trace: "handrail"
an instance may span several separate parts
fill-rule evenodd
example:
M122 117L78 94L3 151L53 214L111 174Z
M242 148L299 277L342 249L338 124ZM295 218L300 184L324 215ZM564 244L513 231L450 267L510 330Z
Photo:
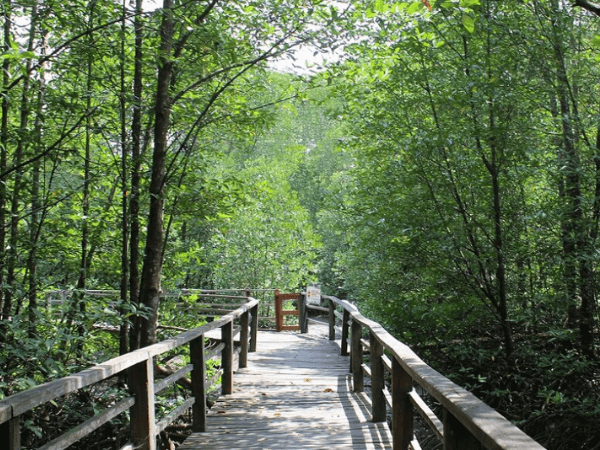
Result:
M247 366L247 352L255 352L258 326L258 300L248 297L248 302L209 324L187 331L175 337L112 359L66 377L46 383L8 397L0 402L0 448L10 450L20 450L20 418L23 413L60 397L127 371L128 385L132 396L103 411L77 427L39 449L57 450L65 448L88 434L117 415L129 409L131 416L131 437L133 448L147 450L156 450L156 434L192 406L192 431L206 431L206 403L204 334L219 327L224 346L221 352L222 378L222 394L231 394L233 386L233 321L239 318L241 327L239 367ZM155 387L153 357L186 344L190 344L192 398L171 413L166 420L155 423L154 410L155 393L164 388L165 382L159 382ZM190 372L189 367L179 370L179 377L169 377L172 384Z
M378 323L362 316L356 306L332 296L322 296L329 304L330 340L335 339L335 305L340 306L343 310L341 354L348 354L347 342L350 333L351 339L351 371L353 375L353 388L355 392L363 392L363 375L366 369L370 371L373 421L377 422L386 421L386 398L391 397L393 448L397 450L407 450L413 439L413 410L417 410L444 444L444 449L479 449L483 447L492 450L544 450L544 448L492 408L427 365L406 345L397 340ZM439 420L422 400L413 388L413 383L417 383L440 403L443 409L443 421ZM363 364L364 346L362 340L363 327L369 329L369 342L370 370ZM384 370L391 372L392 392L388 392L384 380ZM385 350L392 358L384 356Z

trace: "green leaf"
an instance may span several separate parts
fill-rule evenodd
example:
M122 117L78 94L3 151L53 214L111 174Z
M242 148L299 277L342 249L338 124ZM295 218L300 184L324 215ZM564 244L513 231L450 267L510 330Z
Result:
M419 2L413 2L407 9L407 13L409 14L413 14L422 9L423 7L424 9L424 5L422 1L417 1Z
M469 14L463 13L462 18L462 23L465 28L469 33L473 33L475 29L475 19L471 16Z

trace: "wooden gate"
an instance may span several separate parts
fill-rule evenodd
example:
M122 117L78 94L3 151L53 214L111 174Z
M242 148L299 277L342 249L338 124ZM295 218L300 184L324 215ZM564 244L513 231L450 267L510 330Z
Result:
M299 316L300 314L299 309L300 293L294 293L280 294L277 289L275 292L275 301L276 323L276 330L278 331L289 330L293 331L300 330L300 325L284 325L284 316L288 315L292 315ZM296 300L296 308L292 310L283 310L283 300Z

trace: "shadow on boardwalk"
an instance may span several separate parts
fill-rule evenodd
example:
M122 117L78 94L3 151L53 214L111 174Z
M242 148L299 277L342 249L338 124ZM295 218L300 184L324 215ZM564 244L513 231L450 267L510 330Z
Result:
M299 449L358 449L365 450L391 448L391 437L387 423L371 423L369 399L365 393L352 393L351 378L348 373L349 359L339 355L339 344L326 339L324 327L315 325L307 336L291 332L260 332L258 338L258 352L250 355L247 368L239 370L234 377L234 394L227 396L221 396L213 406L208 415L208 432L191 435L179 449L185 450L214 449Z

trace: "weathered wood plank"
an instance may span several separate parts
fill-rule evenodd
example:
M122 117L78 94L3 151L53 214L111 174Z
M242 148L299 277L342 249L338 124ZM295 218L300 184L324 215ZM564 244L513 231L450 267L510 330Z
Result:
M348 356L348 344L349 324L348 326L349 318L349 312L345 308L343 312L342 326L341 349L341 356Z
M223 369L222 382L222 394L224 395L231 394L233 390L233 331L232 322L230 322L221 328L222 334L222 342L226 345L222 352L221 365Z
M12 417L15 417L33 408L55 399L61 396L105 379L131 367L148 358L148 352L143 349L110 360L106 362L64 378L40 385L9 397L2 402L4 409L8 406L12 406Z
M371 355L371 373L372 385L371 392L373 408L372 414L373 418L373 422L382 422L386 420L386 404L384 394L385 383L384 374L384 368L382 360L383 351L383 347L371 333L370 337Z
M157 381L156 380L154 390L155 394L159 393L170 385L174 383L180 379L184 377L192 371L193 365L190 364L178 370L172 374L165 378Z
M225 348L225 344L221 342L216 346L205 351L205 357L206 359L210 359L216 357L220 357L221 355L222 350Z
M329 316L329 340L333 341L334 339L335 341L335 322L336 318L335 313L335 303L330 301L329 304L328 310Z
M188 409L192 408L195 403L195 397L189 398L180 405L173 410L166 416L157 423L155 429L156 434L157 434L164 430L171 423L180 416L184 414Z
M394 358L392 361L392 409L393 417L392 428L394 448L398 450L408 450L410 443L413 439L413 410L408 395L412 389L412 380L410 376Z
M183 333L171 339L160 342L142 350L148 351L152 357L177 347L188 343L199 336L207 333L211 330L219 328L239 317L247 311L251 309L256 308L258 304L258 300L251 300L251 301L242 305L237 309L208 324Z
M135 399L135 404L130 410L131 437L134 444L137 448L145 450L156 450L155 427L153 363L153 358L148 358L130 368L128 372L129 388Z
M482 446L478 439L470 433L468 429L447 410L444 410L443 442L444 450L482 450Z
M527 448L531 450L544 450L544 448L507 420L495 410L482 402L475 396L451 381L424 363L409 347L395 339L379 324L362 316L355 306L346 301L327 296L322 296L348 310L353 324L357 323L373 332L377 339L391 354L399 363L412 379L426 390L459 422L489 450L498 450Z
M351 334L352 371L354 382L354 392L361 392L364 388L364 381L362 367L363 362L362 335L362 327L359 321L352 321Z
M202 432L206 430L206 373L204 343L204 335L190 342L190 357L193 369L191 376L192 390L192 395L195 399L192 411L192 430L195 432Z
M133 398L126 398L115 405L105 410L79 425L68 432L45 445L37 449L39 450L63 450L84 437L104 424L133 406L135 402Z
M329 308L327 307L318 306L318 305L307 304L306 307L308 309L316 311L328 313L329 312Z
M250 344L249 352L255 353L257 349L257 344L258 322L258 302L250 309L251 319Z
M239 363L239 367L243 368L247 367L247 362L249 346L249 312L245 312L240 318L240 323L241 327L240 334L240 339L241 349Z
M309 329L309 334L265 332L259 333L260 352L250 354L247 368L238 370L235 375L236 388L233 394L219 397L207 415L207 432L193 435L185 441L179 450L220 449L324 449L390 449L392 444L389 428L385 422L373 424L369 396L363 392L353 393L352 378L348 373L348 357L339 356L339 346L334 342L328 340L328 323L321 326L322 333L318 339L313 336L314 328Z
M233 350L232 327L234 319L244 316L243 322L247 323L248 311L252 311L253 316L254 334L257 328L254 321L257 312L258 302L255 298L250 300L247 296L242 298L249 301L220 319L204 326L190 330L173 338L110 360L67 377L47 383L9 397L0 403L0 448L11 450L19 450L19 419L20 415L38 406L128 370L128 383L135 400L128 400L118 404L118 408L109 409L68 432L42 448L53 449L64 448L87 434L102 422L106 421L118 414L117 409L131 407L131 435L136 447L152 450L155 446L154 401L155 390L159 391L174 381L190 372L190 367L185 368L154 385L153 357L197 339L203 339L203 333L223 326L227 330L228 342L225 351ZM230 368L235 366L231 360ZM254 335L253 339L255 347L256 339ZM247 325L245 334L247 342Z
M7 404L0 404L0 423L3 423L9 420L12 416L12 406Z
M427 423L437 436L441 443L443 440L443 423L435 414L417 393L413 390L409 394L410 401L415 407L425 422Z
M20 450L20 419L17 417L0 424L0 448L8 450Z

